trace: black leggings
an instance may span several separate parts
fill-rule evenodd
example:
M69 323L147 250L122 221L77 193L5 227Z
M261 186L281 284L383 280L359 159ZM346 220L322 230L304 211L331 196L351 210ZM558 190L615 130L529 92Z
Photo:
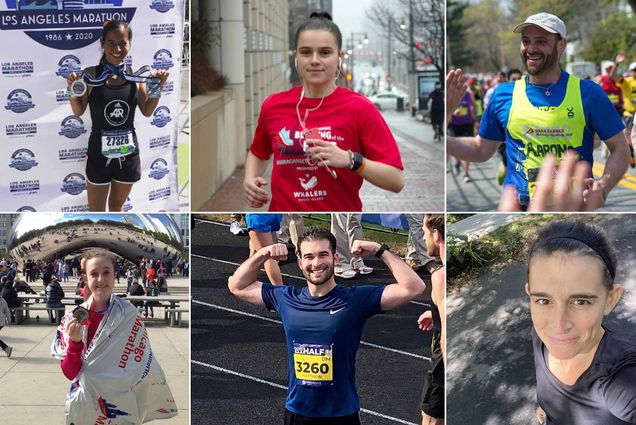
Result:
M346 416L333 417L329 418L312 418L290 412L285 408L284 425L361 425L358 413Z
M7 346L1 339L0 342L0 347L3 351L4 350L8 347ZM0 331L3 327L4 326L0 326Z

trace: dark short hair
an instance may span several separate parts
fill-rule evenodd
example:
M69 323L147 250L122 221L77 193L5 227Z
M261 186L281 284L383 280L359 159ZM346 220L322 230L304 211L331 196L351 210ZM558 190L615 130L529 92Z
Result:
M523 75L522 71L516 68L512 68L514 69L510 69L507 74L507 80L510 80L511 76L516 73L520 75Z
M547 256L557 252L580 256L587 256L597 259L603 270L603 283L609 290L613 288L614 280L616 273L617 262L615 253L609 242L606 234L602 228L596 225L579 221L568 220L554 222L543 228L539 233L530 251L528 262L528 277L530 272L530 265L534 257Z
M299 258L301 257L301 249L300 249L302 242L307 241L311 241L328 240L332 254L336 252L336 239L334 235L328 230L324 228L311 227L302 234L298 239L297 244L297 248L296 253Z
M299 37L303 31L314 30L323 30L332 33L336 40L338 47L338 51L342 50L342 35L337 25L333 22L330 14L326 12L313 12L310 16L309 20L299 26L296 32L295 37L294 50L297 49Z
M425 214L424 220L424 224L429 231L437 230L440 234L443 240L445 237L445 229L444 214Z

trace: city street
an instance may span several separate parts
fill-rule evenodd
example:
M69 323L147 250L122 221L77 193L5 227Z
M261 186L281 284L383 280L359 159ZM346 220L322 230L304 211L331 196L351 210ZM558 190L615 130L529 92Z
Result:
M363 184L360 194L364 211L375 212L395 212L402 211L439 212L444 210L444 167L443 163L444 153L444 144L434 142L431 124L413 119L408 112L382 111L383 116L391 130L400 150L405 172L405 184L403 190L397 194L380 189L367 182ZM204 205L203 210L214 211L251 211L243 197L243 168L238 168L215 195ZM271 162L264 176L268 181L271 176ZM266 211L267 205L259 210Z
M496 180L497 170L501 161L498 154L485 163L470 163L469 172L472 182L468 183L463 183L463 169L458 175L455 171L455 158L448 162L449 171L446 175L447 189L447 212L465 212L492 211L496 209L500 198L502 187L498 185ZM597 211L601 212L611 212L631 210L636 209L636 170L630 168L616 187L612 190L604 207ZM593 167L594 177L598 179L602 176L605 160L598 148L594 153L595 161Z
M382 115L391 129L399 147L404 167L405 184L403 190L396 195L378 188L367 182L362 185L361 196L364 211L382 212L403 211L434 212L443 211L444 207L444 166L443 162L444 154L444 144L434 142L432 125L413 119L408 112L383 111Z

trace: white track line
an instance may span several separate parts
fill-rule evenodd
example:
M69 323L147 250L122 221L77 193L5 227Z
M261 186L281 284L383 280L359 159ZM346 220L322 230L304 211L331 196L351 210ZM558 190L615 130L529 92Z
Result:
M255 314L229 308L192 299L192 303L194 303L213 308L229 312L254 318L282 325L282 322L279 320L273 319ZM423 356L405 351L384 346L363 341L360 341L360 344L366 346L400 354L427 361L431 361L430 357Z
M190 257L194 257L230 265L240 266L242 263L238 263L211 257L201 255L192 253ZM299 280L305 280L305 278L300 276L293 275L281 272L281 275L287 277ZM414 301L410 301L410 303L427 307L430 309L430 304L422 302ZM263 272L264 272L264 269L259 269Z
M217 371L233 375L260 383L268 385L279 389L286 390L289 388L283 385L272 382L265 380L249 375L234 371L210 364L194 360L190 361L195 364L213 369ZM360 410L365 413L380 417L389 420L399 423L409 425L418 425L418 424L410 422L404 420L380 413L366 409L362 408Z

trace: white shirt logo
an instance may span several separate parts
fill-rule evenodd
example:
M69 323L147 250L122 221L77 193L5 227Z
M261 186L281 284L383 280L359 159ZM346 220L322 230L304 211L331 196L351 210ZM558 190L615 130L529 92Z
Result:
M335 310L333 309L330 310L330 314L332 315L337 313L345 309L347 307L342 307L340 308Z

